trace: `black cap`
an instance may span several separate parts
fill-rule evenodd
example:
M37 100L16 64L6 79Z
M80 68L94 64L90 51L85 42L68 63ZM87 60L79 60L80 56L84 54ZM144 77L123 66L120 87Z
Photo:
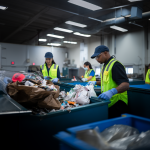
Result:
M92 59L99 55L101 53L105 51L108 51L109 53L109 51L108 47L104 46L105 45L101 45L97 47L96 46L94 54L91 56Z

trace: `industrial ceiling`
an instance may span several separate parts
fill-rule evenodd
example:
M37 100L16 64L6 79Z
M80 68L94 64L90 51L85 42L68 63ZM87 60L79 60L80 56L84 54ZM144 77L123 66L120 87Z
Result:
M119 26L128 30L128 31L141 29L142 25L144 28L150 25L149 24L150 14L144 14L144 12L150 12L150 0L145 0L141 1L131 2L127 0L85 0L85 1L103 8L94 11L74 4L69 2L69 0L12 0L0 0L0 6L4 6L9 7L5 10L0 10L0 42L4 42L21 44L25 44L34 39L35 38L39 39L40 38L49 38L45 35L50 34L54 34L58 35L63 36L67 39L82 39L82 36L79 36L72 33L68 33L54 30L55 27L59 27L72 30L74 32L79 32L82 34L88 34L98 36L108 34L115 32L119 32L110 28L110 25L116 24L118 18L123 19L118 22ZM143 13L143 19L130 19L131 12L131 8L136 5L141 6ZM86 25L88 25L83 28L66 24L65 21L71 21ZM133 24L129 24L130 21L135 21L139 26ZM37 44L43 45L43 43L37 41ZM49 41L53 40L56 38L50 38ZM82 1L78 0L76 1Z

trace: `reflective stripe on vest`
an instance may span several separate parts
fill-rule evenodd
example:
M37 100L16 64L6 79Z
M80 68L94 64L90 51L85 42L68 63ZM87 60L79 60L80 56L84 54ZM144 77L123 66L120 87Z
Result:
M54 64L50 67L49 74L49 76L48 74L46 64L42 65L40 67L42 70L43 77L47 76L51 77L52 79L51 80L55 78L57 78L57 73L58 65Z
M89 70L91 71L86 71L84 77L85 78L89 78L89 76L92 70L95 71L92 69ZM95 74L90 81L96 81L96 79ZM88 82L88 81L87 80L87 82Z
M145 82L146 84L150 84L150 70L149 68L146 75Z
M112 75L112 68L115 63L115 62L119 62L120 64L120 62L114 59L113 59L106 65L105 69L104 66L103 66L101 74L100 73L101 79L101 92L105 92L111 90L113 88L119 87L118 86L114 80L113 82ZM118 100L121 100L127 104L128 104L128 98L127 91L124 91L126 92L115 94L117 95L112 96L111 100L110 98L111 103L108 106L110 107L114 105Z

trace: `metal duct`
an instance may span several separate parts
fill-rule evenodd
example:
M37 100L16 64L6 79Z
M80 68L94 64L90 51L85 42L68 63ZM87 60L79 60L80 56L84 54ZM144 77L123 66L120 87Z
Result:
M130 18L130 16L126 17L120 17L115 19L115 18L107 20L103 22L99 23L92 27L87 29L80 28L68 25L64 23L59 26L60 27L61 27L73 30L75 32L79 32L85 34L96 34L100 32L102 30L109 27L109 26L114 25L118 25L118 26L122 24L128 23L132 21L136 21L137 19L134 19ZM41 38L46 37L47 32L48 33L52 33L50 32L54 30L52 29L47 29L49 30L42 31L39 36ZM138 19L139 22L139 20L148 19L150 18L150 11L148 12L142 13L142 19Z
M100 23L96 25L91 28L87 29L83 29L76 27L71 26L67 26L66 24L61 25L61 27L65 27L74 31L75 32L79 32L85 34L95 34L99 32L103 29L107 28L112 25L119 25L127 23L131 21L136 21L136 19L129 18L123 17L119 17L121 18L116 18L115 20L115 18L111 20L109 20L105 22ZM147 13L142 13L142 19L138 19L138 21L141 20L150 18L150 12L145 12Z

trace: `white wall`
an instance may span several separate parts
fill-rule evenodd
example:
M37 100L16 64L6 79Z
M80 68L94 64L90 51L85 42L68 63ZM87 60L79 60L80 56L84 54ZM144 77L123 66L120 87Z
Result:
M66 45L68 50L68 54L69 58L68 56L69 60L70 58L71 64L73 59L76 61L73 63L77 65L77 68L81 67L80 66L80 42L77 43L79 44L71 45L73 44L68 44Z
M21 71L27 70L27 66L32 65L33 61L35 64L36 65L42 65L45 61L45 60L44 56L46 52L52 52L54 57L55 62L59 65L60 69L60 72L62 72L63 62L65 58L65 52L67 51L66 48L62 48L43 46L36 46L24 45L12 44L4 43L0 43L1 44L2 62L2 69L6 70L17 71ZM28 63L26 62L27 56L29 56L30 60L30 63ZM11 61L14 61L15 63L15 65L11 65ZM28 54L27 53L28 51Z
M149 42L148 40L149 47L147 51L146 38L146 34L147 34L144 30L139 28L139 30L138 31L122 33L121 31L119 35L118 33L116 36L116 55L115 52L115 35L104 35L101 42L101 37L96 37L92 36L91 38L87 38L88 44L88 60L92 65L93 66L97 66L99 65L97 61L95 59L91 59L91 56L94 52L96 47L102 44L108 46L111 55L114 55L115 53L116 59L117 59L124 65L129 65L129 66L133 65L134 73L136 73L141 74L141 73L145 74L145 64L146 66L149 62L150 64L150 28L148 33L149 37L148 36ZM74 55L70 57L74 57L76 62L78 63L79 59L78 54L79 56L79 48L71 48L70 51L69 55Z

